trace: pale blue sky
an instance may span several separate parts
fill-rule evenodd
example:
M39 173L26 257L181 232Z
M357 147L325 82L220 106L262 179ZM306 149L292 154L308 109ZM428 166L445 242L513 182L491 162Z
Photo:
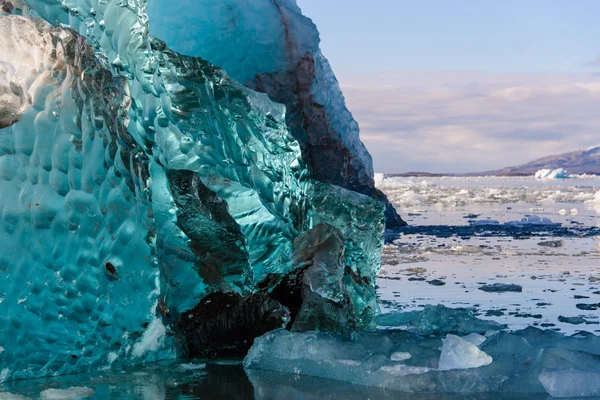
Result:
M339 71L364 72L379 70L473 70L496 72L580 71L587 69L583 64L600 56L600 1L595 0L338 0L297 0L305 14L313 19L321 32L323 50Z
M600 0L298 0L304 14L312 18L321 32L322 48L338 76L349 107L361 126L361 136L373 156L376 171L389 173L406 171L459 172L487 170L526 162L535 158L600 144L600 62L593 63L600 55Z

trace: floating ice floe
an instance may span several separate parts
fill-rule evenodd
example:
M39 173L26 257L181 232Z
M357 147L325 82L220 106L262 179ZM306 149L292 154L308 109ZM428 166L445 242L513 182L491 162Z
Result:
M562 168L557 168L559 169L542 169L536 172L535 174L535 178L539 180L563 179L565 179L570 178L566 170Z
M292 333L284 330L272 331L257 339L244 361L244 366L251 377L254 370L313 376L408 393L459 393L463 394L491 392L498 393L548 393L555 397L578 396L598 396L600 367L600 338L590 334L582 333L568 337L553 331L530 328L517 332L499 332L489 337L478 346L457 335L435 334L424 336L401 330L358 332L348 337L316 332ZM410 359L401 353L410 353Z
M531 215L523 218L519 221L509 221L503 224L507 226L516 226L537 225L560 226L560 223L555 223L549 219L544 217L540 217L536 215ZM470 225L475 226L484 226L495 225L493 226L501 225L499 221L490 219L481 219L483 220L468 221Z
M549 219L544 217L540 217L535 215L533 215L521 219L520 221L510 221L505 224L508 225L520 226L524 225L560 225L560 223L555 223Z

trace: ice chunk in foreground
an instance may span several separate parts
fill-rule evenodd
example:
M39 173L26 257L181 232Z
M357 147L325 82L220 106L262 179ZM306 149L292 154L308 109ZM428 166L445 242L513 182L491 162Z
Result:
M480 350L477 346L455 335L448 335L444 340L439 363L439 370L445 370L462 369L475 368L491 364L492 362L492 358L484 352Z
M399 330L364 332L343 336L312 332L295 334L282 330L270 332L257 339L244 361L246 371L258 370L314 376L409 393L480 393L484 392L513 393L552 393L552 387L542 383L539 377L545 372L566 368L572 370L574 382L584 382L584 378L597 379L590 371L600 371L600 338L590 334L579 334L568 338L556 332L529 328L518 332L498 332L481 344L481 349L458 336L434 334L426 337ZM582 386L583 391L573 394L590 396L595 393L596 383L592 382ZM401 357L399 353L410 353L411 358ZM563 378L557 375L556 381Z
M559 169L542 169L536 172L535 174L535 178L539 180L565 179L569 177L569 176L566 170L562 168L557 168Z
M546 371L539 375L539 379L545 388L552 397L561 398L584 397L593 397L600 396L600 371L583 371L561 370L554 370L552 371Z

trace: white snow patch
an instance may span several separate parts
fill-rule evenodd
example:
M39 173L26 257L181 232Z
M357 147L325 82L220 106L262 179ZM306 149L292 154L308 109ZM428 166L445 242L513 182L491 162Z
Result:
M74 400L78 399L91 397L95 394L95 390L85 387L73 387L66 389L49 389L45 390L40 393L40 400Z

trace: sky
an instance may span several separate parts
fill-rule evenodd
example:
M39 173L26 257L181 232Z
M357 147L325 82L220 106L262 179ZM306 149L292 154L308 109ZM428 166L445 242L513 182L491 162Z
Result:
M361 126L361 138L373 156L376 171L388 173L414 171L443 172L473 172L521 164L546 155L562 153L600 144L600 24L596 21L600 11L600 0L451 0L297 0L303 12L316 23L321 34L321 47L337 75L348 106Z

